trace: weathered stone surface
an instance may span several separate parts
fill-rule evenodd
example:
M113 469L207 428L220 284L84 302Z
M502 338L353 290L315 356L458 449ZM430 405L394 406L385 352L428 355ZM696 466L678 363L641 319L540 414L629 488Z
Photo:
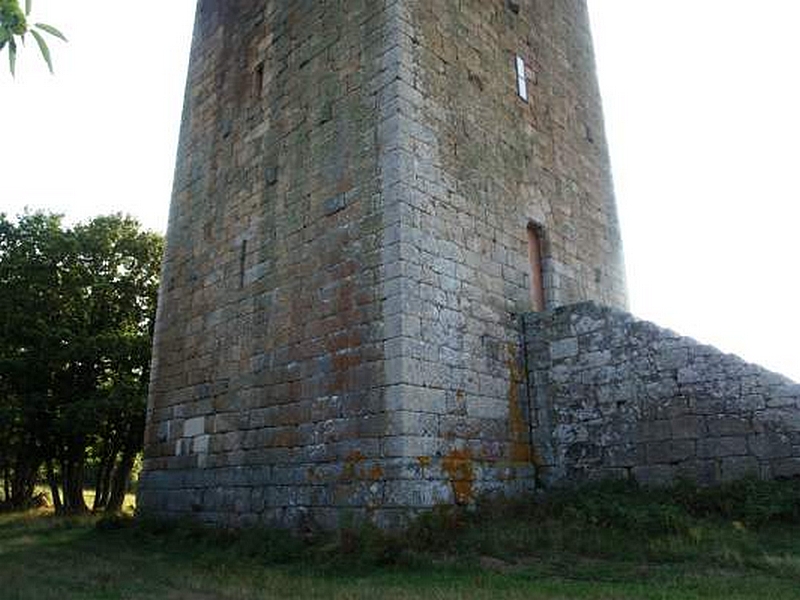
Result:
M183 437L193 437L201 435L205 433L205 417L195 417L185 421L183 427Z
M339 516L355 514L386 524L397 523L412 510L442 502L471 503L478 494L529 489L535 480L536 454L530 443L530 410L517 316L531 308L528 224L541 227L545 298L550 307L586 300L625 307L621 246L607 157L585 2L403 0L310 2L299 0L199 0L156 328L141 501L143 510L167 516L189 514L207 521L334 525ZM556 347L556 356L578 356L581 335L593 331L593 323L566 324L571 340ZM516 95L516 55L527 65L528 102ZM611 357L600 349L592 363L607 364ZM597 452L586 446L586 461Z
M665 484L683 477L706 485L753 475L763 477L797 476L800 457L800 394L797 385L779 376L698 343L614 309L584 303L526 317L525 333L528 374L534 405L533 437L538 455L544 459L542 478L554 481L587 481L611 469L624 469L626 475L650 484ZM577 352L552 352L553 348L572 347L574 331L563 323L573 324L583 332ZM596 426L598 411L603 425ZM611 359L598 360L600 355Z
M369 518L383 526L396 526L415 511L441 503L470 504L481 494L521 493L542 480L581 481L632 476L647 484L666 484L681 476L709 484L750 475L788 477L800 474L800 385L627 314L621 248L584 1L424 0L243 1L199 0L156 328L140 504L144 512L238 525L334 526L343 518ZM531 256L540 254L546 312L520 317L533 306ZM526 64L527 100L517 94L517 56ZM541 247L530 246L532 225Z

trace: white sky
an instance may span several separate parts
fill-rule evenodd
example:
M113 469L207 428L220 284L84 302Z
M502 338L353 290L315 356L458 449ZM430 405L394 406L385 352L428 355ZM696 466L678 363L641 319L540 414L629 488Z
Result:
M799 156L800 132L800 34L800 1L790 0L589 0L625 247L632 310L639 315L800 380L800 363L794 346L800 341L800 280L798 273L800 210ZM151 229L165 230L195 0L163 0L154 8L140 10L123 0L34 0L34 17L62 28L71 43L51 42L57 74L51 78L32 44L21 52L16 82L7 74L5 51L0 64L0 210L14 216L26 206L63 212L71 222L114 211L130 213Z

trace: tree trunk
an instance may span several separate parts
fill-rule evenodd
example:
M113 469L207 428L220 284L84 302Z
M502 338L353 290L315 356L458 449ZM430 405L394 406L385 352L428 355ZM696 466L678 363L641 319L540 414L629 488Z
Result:
M11 479L10 494L10 506L14 509L19 510L29 508L32 503L33 495L35 488L35 481L38 465L31 465L22 460L18 460L16 468L12 469L13 474Z
M84 475L84 465L82 459L78 460L73 460L67 461L64 473L64 503L65 513L70 514L82 514L88 512L88 508L83 495Z
M10 483L10 471L8 465L4 469L3 480L4 504L10 503L11 492Z
M47 477L50 490L55 511L57 515L63 514L64 510L55 469L52 461L47 461Z
M101 502L103 493L103 485L105 466L105 459L102 459L97 468L97 474L95 480L95 494L92 506L92 512L98 511L102 506Z
M106 452L98 467L98 471L96 479L95 490L95 498L93 504L92 511L95 512L105 508L108 501L109 489L112 467L116 458L116 452Z
M119 512L122 510L130 476L134 464L136 453L130 449L126 449L123 453L122 457L115 469L111 483L109 500L105 509L110 512Z

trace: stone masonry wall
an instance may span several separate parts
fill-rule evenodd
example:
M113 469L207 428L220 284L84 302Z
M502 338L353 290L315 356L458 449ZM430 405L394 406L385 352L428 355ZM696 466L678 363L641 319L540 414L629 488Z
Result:
M398 277L389 284L399 292L395 324L400 335L386 350L399 359L389 381L401 407L419 427L406 438L407 457L427 465L423 479L405 483L402 501L409 503L470 502L479 494L496 491L508 493L531 488L535 480L530 447L528 403L524 385L518 315L531 309L527 226L532 220L543 228L545 294L549 307L589 299L621 307L626 304L622 257L585 1L410 0L400 3L401 30L392 155L401 176L391 195L397 228ZM525 58L528 70L529 102L516 95L515 55Z
M385 346L395 335L384 321L385 309L397 303L383 284L393 265L383 242L391 225L384 215L386 192L399 175L389 162L381 160L379 129L391 110L398 67L396 2L357 0L314 2L303 0L199 0L156 328L140 510L165 517L192 515L203 520L240 524L256 521L287 525L310 519L331 527L349 510L364 514L380 507L394 474L393 461L403 453L404 420L387 411Z
M587 479L633 477L645 484L664 484L683 477L706 485L753 475L767 479L800 476L800 386L782 377L620 311L584 303L526 317L527 364L534 415L532 437L544 479L553 482L579 482Z
M535 455L530 443L530 417L518 316L531 308L528 224L542 228L545 295L549 308L588 299L624 308L626 301L621 247L604 136L585 0L199 0L157 317L140 504L142 511L164 517L191 516L212 522L293 525L307 521L334 528L347 513L391 526L421 509L444 503L468 504L481 493L523 491L535 486ZM515 56L525 58L529 101L517 96Z
M466 265L485 277L503 279L495 292L507 302L502 308L522 313L529 307L528 284L527 225L532 221L542 228L546 301L549 308L589 300L624 309L626 298L622 253L586 4L584 0L461 0L419 0L410 4L417 35L412 50L417 85L423 95L419 117L423 135L412 131L412 153L416 161L415 181L426 182L419 190L425 202L420 209L434 216L427 229L458 246L464 255L481 257ZM515 56L525 60L528 101L517 96ZM434 144L423 134L432 130ZM489 271L488 264L496 265L500 272Z

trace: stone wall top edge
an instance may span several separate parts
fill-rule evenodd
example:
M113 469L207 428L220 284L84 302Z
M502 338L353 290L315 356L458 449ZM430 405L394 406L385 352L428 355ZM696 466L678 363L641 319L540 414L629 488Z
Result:
M564 329L555 327L556 323L565 326L567 319L572 323L582 318L588 318L605 322L605 327L616 325L632 328L637 328L641 331L646 331L659 338L673 340L679 345L684 345L688 347L705 348L709 353L721 355L725 360L735 362L744 366L753 367L776 378L776 384L794 386L799 384L782 374L751 362L733 353L728 353L714 346L657 324L615 307L607 306L592 300L558 307L537 313L524 313L521 317L525 326L525 334L528 339L541 334L542 328L552 328L550 337L554 339L561 337L560 333Z

